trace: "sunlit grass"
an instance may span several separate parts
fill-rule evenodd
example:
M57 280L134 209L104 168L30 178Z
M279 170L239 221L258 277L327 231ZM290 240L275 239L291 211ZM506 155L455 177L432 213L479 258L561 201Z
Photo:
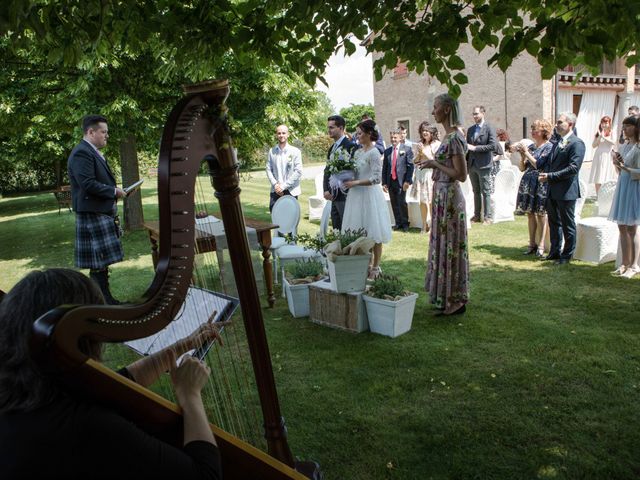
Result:
M319 461L327 479L517 479L540 478L631 479L640 476L640 417L638 413L640 381L640 278L629 281L609 276L612 264L597 266L579 262L560 268L521 255L527 244L526 219L517 216L516 221L488 226L474 225L469 234L471 269L471 298L466 315L447 319L434 317L423 289L428 237L417 232L394 233L392 242L384 247L382 268L403 278L408 289L420 293L411 331L395 340L369 333L351 334L292 318L278 290L275 308L263 310L277 384L294 456ZM31 269L73 265L74 216L64 211L59 215L52 193L0 200L0 288L6 290ZM153 276L148 238L144 230L124 235L125 261L113 267L113 290L116 297L131 298L144 292ZM268 221L268 185L257 171L241 182L244 215ZM148 180L143 187L145 219L157 219L156 180ZM313 181L305 180L300 203L303 211L299 231L314 233L319 225L306 221L308 195L314 193ZM215 213L215 201L206 177L202 182L205 198Z

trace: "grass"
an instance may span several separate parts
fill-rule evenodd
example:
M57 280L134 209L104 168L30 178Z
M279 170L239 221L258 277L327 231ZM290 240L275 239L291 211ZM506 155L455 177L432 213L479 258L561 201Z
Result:
M369 333L351 334L322 327L290 316L285 301L277 293L276 308L263 310L282 410L287 422L291 447L297 458L318 460L328 479L553 479L628 479L640 477L640 417L638 413L640 381L640 279L626 280L609 276L612 264L596 266L580 262L557 268L521 255L527 244L526 220L519 216L515 222L473 227L469 233L471 268L471 301L466 315L449 319L434 318L423 289L427 237L414 232L393 234L393 241L383 249L383 270L402 278L409 289L420 293L411 331L395 340ZM52 193L0 199L0 288L7 290L30 269L73 265L74 215L64 212L59 215ZM124 235L125 261L113 267L114 296L127 299L144 291L154 275L146 232L133 232ZM268 186L263 176L253 175L241 183L245 215L268 220ZM156 192L149 181L143 189L145 219L157 219ZM313 181L303 181L302 210L305 215L308 195L314 193ZM303 219L299 230L313 233L318 227Z

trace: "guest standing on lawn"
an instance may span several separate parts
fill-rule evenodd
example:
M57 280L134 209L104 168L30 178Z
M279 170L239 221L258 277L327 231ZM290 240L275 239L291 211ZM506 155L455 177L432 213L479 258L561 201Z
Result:
M539 172L544 172L552 150L552 144L549 140L553 131L552 125L547 120L535 120L530 128L535 147L533 154L523 143L518 143L515 147L520 154L520 170L524 172L518 190L516 206L517 213L528 215L529 246L523 255L530 255L534 254L539 257L543 257L547 223L546 216L546 204L548 184L539 182L538 178Z
M342 230L357 230L363 227L367 232L367 236L376 242L373 251L372 260L369 271L369 279L375 279L381 274L380 263L383 243L387 243L392 239L391 227L388 210L381 186L382 168L382 162L380 154L375 145L379 135L372 120L366 120L357 125L359 141L363 147L355 151L354 158L356 165L356 179L351 181L345 181L344 186L349 189L343 217Z
M108 126L106 117L96 115L88 115L82 119L83 139L72 151L68 159L68 171L71 187L73 209L76 215L75 264L78 268L90 269L90 276L101 289L107 304L120 304L110 293L109 278L109 266L123 260L124 255L120 238L121 234L117 212L117 199L126 197L125 191L117 186L115 178L105 158L100 150L106 147L108 138Z
M428 233L430 229L429 211L433 186L432 176L433 172L431 168L415 168L413 182L410 192L410 196L419 202L422 222L421 229L421 233ZM419 136L420 141L413 144L414 156L414 161L417 165L424 160L435 160L435 153L440 146L439 135L437 128L431 125L427 121L423 121L418 128Z
M639 144L640 126L640 118L633 116L629 116L623 120L623 133L628 142L619 148L621 153L615 153L615 166L620 173L613 199L609 219L617 223L620 231L620 247L622 251L622 259L621 266L613 273L630 279L639 272L640 243L636 234L640 219L640 148Z
M616 181L618 176L612 157L612 152L615 146L616 137L612 130L612 122L610 117L605 115L601 120L597 131L595 132L592 147L596 149L593 154L589 183L595 184L596 195L598 195L601 185L609 181Z
M443 315L461 314L465 312L469 296L469 268L465 201L460 185L467 177L467 166L465 158L467 147L461 128L461 117L458 102L446 93L435 98L432 115L444 128L446 135L435 155L435 160L426 160L420 163L420 168L433 168L432 226L431 230L425 288L429 295L430 300Z
M301 192L300 181L303 171L301 151L296 147L288 144L289 131L287 125L279 125L276 129L276 136L278 144L269 150L266 166L266 173L271 186L269 210L272 211L274 203L281 197L287 195L293 196L297 199Z

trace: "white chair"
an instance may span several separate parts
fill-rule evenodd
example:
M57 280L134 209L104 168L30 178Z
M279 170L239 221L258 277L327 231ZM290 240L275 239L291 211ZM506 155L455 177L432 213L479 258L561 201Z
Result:
M495 189L494 193L491 197L491 201L493 213L493 222L496 223L515 220L514 213L516 205L518 184L517 181L517 176L512 169L505 169L500 171L496 174L495 181Z
M467 229L471 228L471 219L474 214L474 200L472 188L470 180L468 175L464 182L460 182L460 186L465 200L466 214L466 219Z
M326 236L329 223L331 216L332 201L327 201L323 209L320 224L320 230L319 234L321 239L324 239Z
M284 276L284 269L285 265L298 259L317 257L319 253L294 243L287 242L285 238L280 235L272 239L271 249L275 264L274 271L275 281L276 285L278 281L278 269ZM280 234L291 234L295 237L300 218L300 207L298 202L293 196L283 196L277 200L272 209L272 223L279 225L276 231ZM330 214L330 205L328 211Z
M617 224L607 219L611 206L616 186L616 181L611 181L606 183L601 186L598 196L598 210L596 216L580 219L576 224L576 245L575 258L584 261L600 264L616 260L616 255L618 248L619 236L619 232Z
M277 235L272 240L270 249L274 258L275 266L274 270L275 278L275 283L277 283L278 273L278 268L279 250L289 244L284 236L290 234L295 236L297 232L297 228L300 218L300 207L297 199L289 195L284 195L277 200L274 205L271 213L272 223L277 224L278 228L276 230Z
M580 179L579 181L579 185L581 197L576 201L575 210L575 215L576 225L581 219L581 213L583 209L587 196L587 188L588 188L587 184L584 180Z
M309 220L317 220L321 219L322 213L327 201L324 197L324 193L323 182L324 174L322 173L315 176L315 187L316 191L314 195L310 196L308 200L309 208Z

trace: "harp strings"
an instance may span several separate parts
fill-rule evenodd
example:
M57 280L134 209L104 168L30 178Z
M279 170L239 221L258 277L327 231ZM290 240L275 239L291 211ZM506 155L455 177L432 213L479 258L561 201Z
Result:
M206 388L206 398L210 400L210 419L220 427L259 448L264 448L264 443L259 401L253 377L253 371L241 314L239 309L234 316L230 325L225 326L221 335L224 346L215 345L205 358L212 372ZM225 293L232 296L238 296L231 265L226 260L221 247L214 251L198 251L197 242L193 281L197 286L210 290ZM208 206L214 204L215 198L207 176L198 176L194 193L195 211L209 215L213 212ZM212 250L208 244L206 250Z

